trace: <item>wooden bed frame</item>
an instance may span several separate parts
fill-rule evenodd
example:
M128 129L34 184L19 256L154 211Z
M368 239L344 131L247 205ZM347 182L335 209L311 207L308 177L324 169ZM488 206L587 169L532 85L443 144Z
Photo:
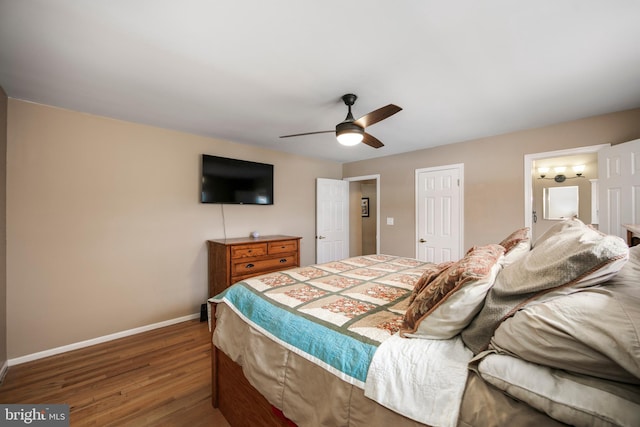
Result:
M232 361L227 355L216 347L211 339L211 370L212 392L212 407L218 408L232 427L295 427L294 423L284 417L281 412L272 406L249 382L244 375L240 366ZM211 332L215 331L215 304L211 304Z

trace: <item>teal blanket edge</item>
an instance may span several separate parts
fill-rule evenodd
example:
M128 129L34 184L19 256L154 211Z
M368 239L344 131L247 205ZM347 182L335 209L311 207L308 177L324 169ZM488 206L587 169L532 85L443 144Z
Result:
M376 345L360 341L353 337L341 333L314 322L306 318L274 305L240 283L229 288L209 300L216 303L225 302L231 304L249 320L271 334L278 339L303 352L316 358L344 374L364 383L373 355L377 349Z

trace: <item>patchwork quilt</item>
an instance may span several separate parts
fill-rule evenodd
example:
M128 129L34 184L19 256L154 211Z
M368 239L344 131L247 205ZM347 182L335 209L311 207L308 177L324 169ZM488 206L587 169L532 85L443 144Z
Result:
M326 369L347 382L363 388L373 355L380 344L399 330L413 287L430 264L415 259L385 255L368 255L288 270L255 277L239 282L213 298L209 302L227 304L246 321L262 333L289 349Z

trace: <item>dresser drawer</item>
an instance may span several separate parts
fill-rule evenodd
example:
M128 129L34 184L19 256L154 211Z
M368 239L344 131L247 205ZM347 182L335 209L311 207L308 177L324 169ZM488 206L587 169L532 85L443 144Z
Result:
M300 237L284 235L269 235L257 238L249 237L220 239L207 241L208 253L208 270L209 294L210 298L217 295L236 282L256 276L300 266Z
M298 249L298 240L287 240L289 241L271 242L268 243L268 253L271 254L285 253L296 252Z
M275 271L296 266L297 266L297 261L295 256L291 255L289 256L278 257L271 259L267 259L255 261L234 262L232 266L232 276L244 276L264 272Z
M267 254L268 248L267 243L258 243L254 244L238 245L231 247L231 255L232 259L251 257L262 256Z

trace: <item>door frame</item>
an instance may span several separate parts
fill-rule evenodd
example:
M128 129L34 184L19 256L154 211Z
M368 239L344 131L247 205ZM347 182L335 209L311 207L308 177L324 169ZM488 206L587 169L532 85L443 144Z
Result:
M459 259L463 258L465 252L464 245L464 178L464 163L459 163L455 164L446 165L415 169L414 186L415 223L415 250L414 257L418 259L420 239L419 232L419 205L418 201L419 191L419 187L418 178L420 173L425 172L433 172L441 170L454 169L458 169L459 183L459 198L458 202L459 208L459 235L458 237L459 251L458 255Z
M529 154L525 154L524 159L524 226L529 228L529 235L532 236L533 226L532 216L533 208L533 181L532 166L534 160L556 157L561 157L589 153L596 153L601 149L612 145L611 144L602 144L545 152Z
M377 202L375 207L376 209L376 254L380 254L380 208L381 204L380 181L381 174L374 174L370 175L350 177L343 178L343 180L351 182L374 180L376 181L376 188Z

